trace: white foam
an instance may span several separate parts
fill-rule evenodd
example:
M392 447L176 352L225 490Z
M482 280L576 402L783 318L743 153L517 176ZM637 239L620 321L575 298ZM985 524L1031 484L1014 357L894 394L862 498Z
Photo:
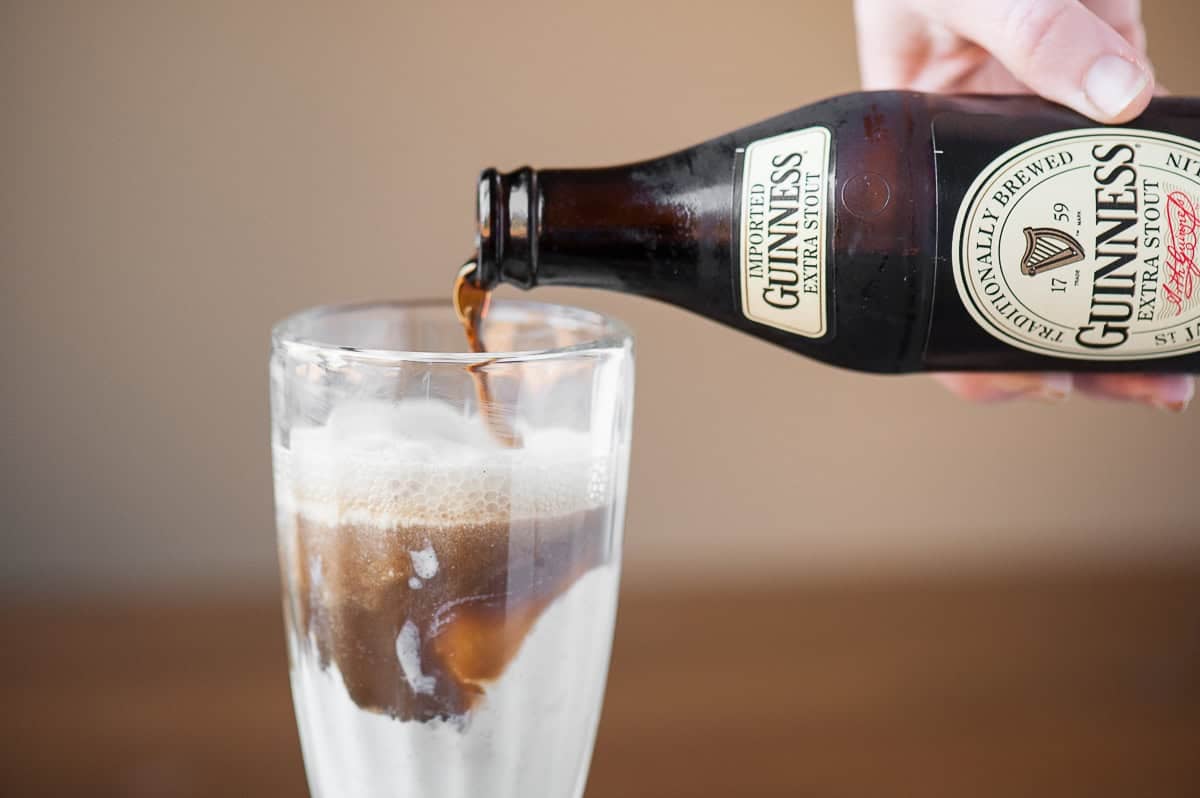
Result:
M436 553L433 548L431 543L427 542L425 546L420 550L409 552L414 571L421 580L431 580L438 572L439 565Z
M609 441L566 429L518 429L524 442L521 449L507 449L492 439L479 417L465 415L450 404L436 400L414 399L395 402L361 401L339 404L322 427L292 428L288 445L277 449L275 457L280 500L290 509L319 522L395 526L477 524L575 512L604 505L611 486ZM429 564L413 559L418 574Z
M535 623L515 657L497 681L488 685L482 702L464 720L401 721L357 707L349 695L334 663L323 669L308 644L289 633L292 662L292 688L309 784L314 798L360 798L436 796L440 798L525 798L545 796L580 798L601 708L616 606L618 566L613 564L591 570L555 601ZM418 680L423 677L417 661L414 668Z
M397 657L403 673L413 692L419 695L432 694L436 686L436 678L423 673L420 660L420 633L417 627L411 620L407 620L398 635L395 644Z

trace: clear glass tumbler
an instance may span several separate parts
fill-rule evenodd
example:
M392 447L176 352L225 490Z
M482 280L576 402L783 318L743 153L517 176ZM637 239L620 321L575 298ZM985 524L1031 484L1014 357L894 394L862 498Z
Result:
M582 794L600 713L615 617L630 438L634 368L631 336L620 323L596 314L553 305L496 301L482 330L489 354L464 353L465 334L447 303L399 303L320 308L292 316L274 329L270 369L277 524L293 695L309 783L315 798L579 798ZM476 389L486 378L492 416L485 423ZM519 446L505 445L496 424L517 433Z

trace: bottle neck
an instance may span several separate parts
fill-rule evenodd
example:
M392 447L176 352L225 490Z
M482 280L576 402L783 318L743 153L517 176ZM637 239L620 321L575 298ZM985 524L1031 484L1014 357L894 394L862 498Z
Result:
M478 197L478 282L487 289L503 282L523 288L553 284L603 288L647 295L661 294L696 266L701 238L728 236L728 187L705 186L706 176L691 169L683 155L653 161L605 168L569 170L534 170L527 167L505 174L489 168L480 177Z
M493 288L503 281L528 289L537 284L538 236L539 216L538 173L528 166L509 173L501 173L491 167L480 174L477 196L476 281L485 289Z

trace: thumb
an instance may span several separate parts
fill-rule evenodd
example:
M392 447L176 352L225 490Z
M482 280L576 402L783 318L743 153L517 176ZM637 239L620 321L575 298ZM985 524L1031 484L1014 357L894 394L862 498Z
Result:
M943 12L943 22L960 35L986 49L1012 73L1035 92L1101 122L1117 123L1130 120L1144 110L1154 93L1153 73L1147 58L1114 29L1077 0L952 0L936 3Z

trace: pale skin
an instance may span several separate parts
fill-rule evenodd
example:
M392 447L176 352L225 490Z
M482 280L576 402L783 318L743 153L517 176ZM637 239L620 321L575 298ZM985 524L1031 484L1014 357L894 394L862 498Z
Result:
M1138 0L854 0L862 77L865 89L904 89L948 93L1035 93L1071 108L1102 123L1124 123L1140 115L1156 92L1161 92L1146 53L1146 39ZM1062 400L1075 393L1132 401L1181 412L1194 395L1194 379L1187 375L1110 375L1051 373L1047 374L940 374L936 378L953 392L967 399L990 401L1020 398Z

